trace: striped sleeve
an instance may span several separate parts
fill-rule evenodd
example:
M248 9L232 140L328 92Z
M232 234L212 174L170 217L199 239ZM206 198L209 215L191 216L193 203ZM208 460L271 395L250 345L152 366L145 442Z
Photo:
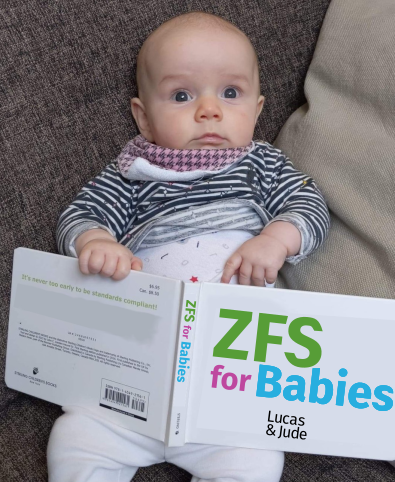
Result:
M132 183L122 177L115 163L111 163L96 177L84 185L73 201L61 214L57 224L56 237L59 254L77 257L74 247L74 242L77 237L84 232L91 229L104 229L112 235L119 241L133 222L134 218L132 202L133 186L139 182Z
M267 175L266 183L269 187L265 201L267 210L275 217L268 224L278 221L284 221L291 222L301 233L302 241L301 248L298 254L285 260L294 265L305 258L320 246L327 236L330 224L330 218L328 209L322 194L311 177L295 169L289 158L276 148L269 148L265 156Z

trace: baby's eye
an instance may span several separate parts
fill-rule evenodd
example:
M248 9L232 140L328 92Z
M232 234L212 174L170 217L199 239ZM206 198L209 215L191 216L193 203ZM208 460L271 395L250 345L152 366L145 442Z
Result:
M184 91L179 91L172 97L178 102L184 102L188 100L188 93Z
M228 87L230 88L226 88L224 92L224 97L227 98L236 98L238 93L237 89L236 89L232 87Z

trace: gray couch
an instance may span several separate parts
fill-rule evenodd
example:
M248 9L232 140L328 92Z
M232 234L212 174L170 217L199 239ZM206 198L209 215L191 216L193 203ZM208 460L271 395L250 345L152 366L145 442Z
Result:
M261 91L266 97L265 107L257 125L255 137L273 142L290 114L305 103L304 81L330 0L242 0L236 3L229 0L193 2L80 0L46 2L42 0L6 0L1 6L0 48L1 58L0 85L1 139L0 163L1 229L2 234L0 284L2 304L0 330L0 481L15 482L46 481L46 445L53 422L62 413L59 407L9 389L3 384L13 250L20 246L56 253L55 228L59 213L86 181L101 170L137 132L130 110L129 97L136 95L135 60L141 44L151 31L170 17L191 10L201 10L218 14L235 23L250 37L257 51L261 68ZM395 469L385 462L288 453L282 482L333 481L395 481ZM139 470L135 481L189 481L191 475L167 463ZM292 268L285 269L282 284L293 288L298 287L298 267L292 276ZM285 132L279 138L286 149L293 151ZM318 289L326 290L322 283Z

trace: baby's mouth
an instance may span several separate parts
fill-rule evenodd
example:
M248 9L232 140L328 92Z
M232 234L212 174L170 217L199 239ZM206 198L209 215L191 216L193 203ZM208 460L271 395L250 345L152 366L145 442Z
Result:
M210 144L214 145L221 144L225 139L218 135L219 134L211 133L207 133L205 134L199 138L197 140L205 144Z

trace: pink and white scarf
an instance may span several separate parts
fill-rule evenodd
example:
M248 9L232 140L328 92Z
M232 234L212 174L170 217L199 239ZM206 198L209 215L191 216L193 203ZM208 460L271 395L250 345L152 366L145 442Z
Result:
M138 135L128 142L117 158L118 166L121 173L124 177L129 178L128 174L136 158L140 158L144 159L154 166L167 170L182 172L199 170L208 171L217 171L233 163L247 154L253 145L252 140L249 146L242 147L219 149L173 149L160 146L150 143L143 135Z

